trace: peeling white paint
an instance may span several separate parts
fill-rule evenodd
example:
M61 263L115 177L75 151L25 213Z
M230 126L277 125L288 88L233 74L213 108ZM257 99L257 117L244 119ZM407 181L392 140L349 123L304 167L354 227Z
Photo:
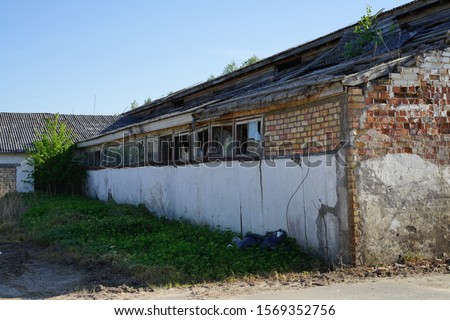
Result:
M389 263L396 262L399 256L411 254L421 257L430 258L447 254L450 247L450 241L448 237L450 226L450 169L446 167L440 167L413 154L389 154L381 158L363 161L357 171L358 200L361 208L361 235L358 249L362 256L360 263L370 264Z
M396 219L394 218L391 222L390 226L390 230L393 230L391 231L397 232L397 230L398 230L400 226L400 222Z
M384 185L393 187L402 186L414 182L414 181L427 180L438 171L437 166L424 160L420 156L412 154L387 154L383 159L382 163L378 160L369 160L365 161L365 166L371 167L371 173L378 179L382 181Z

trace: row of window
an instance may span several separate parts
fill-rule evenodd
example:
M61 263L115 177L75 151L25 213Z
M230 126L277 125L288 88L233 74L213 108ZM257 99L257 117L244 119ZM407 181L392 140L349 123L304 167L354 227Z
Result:
M144 139L131 142L115 142L105 145L99 150L83 152L83 161L86 166L95 167L110 167L143 165L155 163L167 164L173 162L207 161L213 159L223 158L227 159L237 157L250 157L255 158L261 156L261 120L252 120L248 121L236 122L235 125L229 124L213 125L199 129L192 133L184 132L156 137L148 137Z

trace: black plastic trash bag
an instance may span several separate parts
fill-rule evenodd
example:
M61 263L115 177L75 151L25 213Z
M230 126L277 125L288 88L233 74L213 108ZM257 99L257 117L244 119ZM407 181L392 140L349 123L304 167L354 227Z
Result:
M267 248L274 249L279 245L286 240L287 236L286 232L280 229L280 230L270 233L266 236L260 246L262 248Z
M277 231L269 232L264 236L257 234L252 233L248 232L242 240L238 237L233 237L232 242L239 248L246 248L255 246L259 246L262 248L267 248L274 249L286 240L287 236L286 232L280 229ZM228 246L232 246L231 244Z

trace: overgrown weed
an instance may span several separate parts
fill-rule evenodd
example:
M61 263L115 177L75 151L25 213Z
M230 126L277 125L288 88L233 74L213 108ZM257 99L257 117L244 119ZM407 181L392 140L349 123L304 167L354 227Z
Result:
M119 205L115 203L98 201L76 196L53 196L39 195L37 200L22 217L20 225L26 232L28 238L36 243L52 248L52 259L60 259L66 262L74 262L92 270L104 270L103 277L114 277L119 273L130 282L141 285L170 287L171 286L256 277L269 278L277 274L281 279L283 274L314 270L321 267L317 260L304 253L291 238L275 250L255 248L241 249L227 246L236 234L230 231L213 230L206 226L195 226L185 221L172 221L150 214L144 206Z
M29 207L32 206L34 198L34 194L23 194L12 192L7 194L0 198L0 241L5 241L20 242L26 240L26 235L23 229L19 227L19 222L21 218Z
M12 192L7 194L0 198L0 224L4 224L11 223L18 221L25 212L27 208L26 204L22 195L16 192Z

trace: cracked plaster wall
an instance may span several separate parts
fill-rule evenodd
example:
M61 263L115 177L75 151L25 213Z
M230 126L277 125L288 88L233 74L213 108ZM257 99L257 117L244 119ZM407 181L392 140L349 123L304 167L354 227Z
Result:
M360 247L363 257L363 261L368 264L390 263L397 260L401 256L414 256L424 258L432 258L449 252L450 244L450 167L440 167L413 154L388 154L381 158L363 161L357 171L359 200L361 208L362 233Z

